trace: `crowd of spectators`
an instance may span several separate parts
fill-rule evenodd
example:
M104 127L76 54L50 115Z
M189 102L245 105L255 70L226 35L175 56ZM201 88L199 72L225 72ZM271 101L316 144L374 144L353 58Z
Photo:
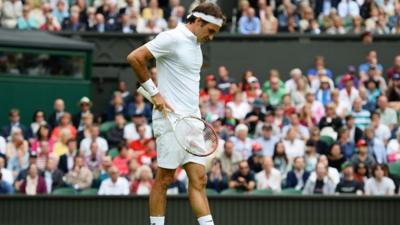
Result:
M207 0L195 0L189 8L185 8L179 0L45 0L34 1L30 0L0 0L0 27L24 30L73 31L113 32L134 33L158 33L162 31L175 28L178 24L186 21L186 17L197 4ZM325 33L330 34L400 34L400 1L396 0L271 0L238 0L236 8L232 9L233 15L228 21L227 25L224 29L233 33L250 34L274 34L278 32L295 32L317 34ZM214 0L212 2L219 3Z
M278 70L270 70L263 85L251 69L244 72L241 80L235 80L226 66L220 66L215 74L206 74L204 87L200 93L200 109L203 117L213 125L220 138L217 151L207 158L206 168L208 177L207 188L216 192L231 190L238 192L269 191L274 193L289 190L311 194L349 193L371 195L392 195L398 192L398 181L393 175L400 176L400 171L389 171L387 166L400 161L400 130L398 125L400 106L400 55L395 57L393 65L380 65L377 52L369 51L365 63L355 66L350 65L343 74L333 74L322 56L315 57L314 67L304 71L298 68L292 69L288 80L283 80ZM140 94L129 91L125 82L121 80L111 99L106 113L92 111L92 100L83 96L79 103L79 112L73 115L66 111L63 99L55 99L53 112L47 116L43 110L34 111L31 125L21 123L18 109L10 109L9 122L1 129L0 144L0 193L44 194L62 187L68 187L79 191L96 187L99 194L111 194L120 195L131 194L146 195L151 191L157 166L156 145L151 126L152 118L152 107ZM168 190L169 194L186 193L188 180L183 169L178 167L174 182ZM157 82L157 70L151 67L152 78Z

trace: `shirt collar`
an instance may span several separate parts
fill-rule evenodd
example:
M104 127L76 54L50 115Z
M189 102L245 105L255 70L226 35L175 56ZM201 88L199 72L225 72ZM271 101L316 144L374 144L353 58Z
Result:
M185 24L179 24L177 27L178 30L182 32L185 36L192 40L192 41L197 43L197 37L189 30Z

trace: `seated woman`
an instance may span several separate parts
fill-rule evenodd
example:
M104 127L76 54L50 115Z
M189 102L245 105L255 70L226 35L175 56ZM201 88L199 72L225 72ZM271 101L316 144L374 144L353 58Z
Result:
M22 183L19 190L22 194L30 195L47 194L47 189L45 179L41 176L39 175L39 171L35 163L28 166L28 172L27 176Z
M132 184L131 189L131 193L138 195L149 195L152 188L154 182L153 177L153 175L150 167L146 165L141 165L136 172L136 179Z
M220 192L228 188L228 175L223 171L221 162L219 159L215 158L212 161L211 169L207 174L207 178L208 178L206 187L210 189L214 189L215 191Z
M387 176L387 172L385 167L383 166L385 165L377 164L373 166L372 171L372 177L367 180L365 184L365 194L368 195L394 195L395 193L395 185L392 179Z

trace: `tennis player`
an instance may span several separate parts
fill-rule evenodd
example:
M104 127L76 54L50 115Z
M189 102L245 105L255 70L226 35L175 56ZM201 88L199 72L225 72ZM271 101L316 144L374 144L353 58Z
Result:
M157 156L158 168L154 185L151 192L149 201L150 209L150 225L164 225L166 208L166 192L169 185L173 182L176 168L182 164L189 178L188 194L192 209L200 225L214 225L205 191L205 187L207 182L204 157L199 157L189 154L176 143L172 129L166 117L167 109L182 115L191 115L200 117L199 102L199 88L200 72L203 61L201 43L212 40L215 34L219 31L225 20L220 8L214 3L202 3L193 9L187 20L187 24L181 24L175 29L160 33L156 38L135 50L128 55L127 59L143 88L150 93L154 102L153 121L153 129L157 145ZM158 86L151 80L147 66L148 62L154 57L156 61Z

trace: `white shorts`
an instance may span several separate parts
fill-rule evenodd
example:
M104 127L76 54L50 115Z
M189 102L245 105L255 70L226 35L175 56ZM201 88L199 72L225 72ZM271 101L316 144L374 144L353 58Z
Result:
M175 169L184 164L191 162L202 165L206 165L206 161L205 157L201 157L195 156L185 151L177 142L174 135L172 128L168 119L164 118L158 118L153 120L153 131L156 138L157 154L157 162L159 167L167 169Z

